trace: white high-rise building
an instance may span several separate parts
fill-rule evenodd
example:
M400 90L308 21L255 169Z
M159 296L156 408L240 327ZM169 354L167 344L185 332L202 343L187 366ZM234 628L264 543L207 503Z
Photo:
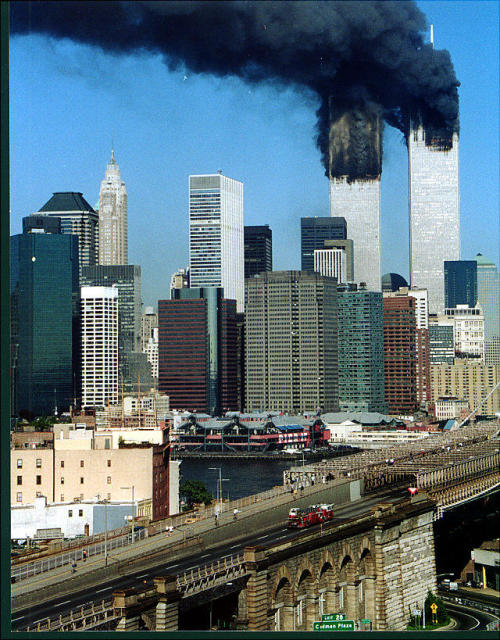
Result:
M243 207L243 183L219 173L203 175L190 175L189 180L189 218L190 240L190 287L224 287L224 298L237 300L237 312L244 312L244 230Z
M347 277L346 252L341 249L332 248L330 249L314 249L314 271L324 276L336 278L338 283L343 283L347 282Z
M369 291L381 291L381 260L380 237L380 176L372 179L358 180L349 183L345 177L337 178L330 178L330 215L335 217L342 216L347 220L347 237L353 241L354 265L354 274L357 282L365 282Z
M82 378L82 407L104 407L118 402L118 290L113 287L99 287L83 286L81 290Z
M444 150L438 146L427 145L424 128L420 126L411 130L408 136L409 170L409 211L410 233L410 275L412 287L426 288L428 292L430 313L443 313L445 304L444 299L444 260L460 260L460 231L458 141L458 134L453 134L452 147L448 150Z
M128 221L127 194L125 184L122 180L119 167L112 151L111 158L106 170L104 180L102 180L99 195L99 265L128 265Z

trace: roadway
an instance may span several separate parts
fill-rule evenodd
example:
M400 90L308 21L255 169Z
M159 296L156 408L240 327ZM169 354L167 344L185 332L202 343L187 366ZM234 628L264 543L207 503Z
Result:
M474 606L451 603L445 599L445 605L450 615L456 622L456 624L453 630L470 631L482 631L487 630L487 625L492 622L498 622L500 618L492 613L488 613L479 609Z
M115 590L131 587L141 583L152 585L155 576L176 575L205 564L208 564L243 551L245 547L258 545L267 546L301 537L304 530L288 529L284 520L276 526L246 535L235 541L229 546L223 544L210 549L187 550L188 557L178 558L172 563L159 560L155 566L117 577L109 578L91 589L82 589L72 594L54 598L41 604L19 609L12 614L12 629L18 631L47 618L54 618L82 605L109 598ZM368 512L372 506L382 501L396 501L407 496L407 489L399 487L363 497L356 502L338 506L335 510L336 515L331 523L340 523ZM308 533L321 525L316 525L305 530Z

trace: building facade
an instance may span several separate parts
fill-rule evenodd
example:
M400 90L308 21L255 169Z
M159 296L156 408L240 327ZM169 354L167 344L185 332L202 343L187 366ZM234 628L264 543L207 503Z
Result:
M119 375L127 389L131 390L131 386L137 383L137 377L134 372L135 368L131 362L134 357L134 353L142 353L142 332L141 321L142 317L141 308L141 266L122 264L120 265L100 265L84 268L82 272L81 285L93 287L113 287L117 290L118 300L118 353Z
M429 326L430 365L443 364L453 364L455 355L454 340L454 332L453 325L442 325L437 323L437 316L434 316Z
M118 404L118 333L119 329L118 316L118 290L113 287L98 287L82 286L81 291L82 379L82 407L104 407L110 404Z
M77 236L54 233L27 233L13 236L10 240L10 302L11 306L10 327L11 351L11 410L14 416L26 412L41 416L68 409L77 393L79 344L78 325L79 278L78 271L78 240Z
M236 299L238 312L244 311L244 235L243 212L243 183L218 173L205 175L190 175L189 181L190 286L196 288L223 287L225 299Z
M412 287L424 288L428 290L430 313L442 313L445 307L444 290L444 262L460 260L460 229L458 135L454 134L451 148L445 151L439 146L430 144L422 126L412 127L408 135L409 171L410 260L410 275Z
M264 271L272 271L272 231L268 225L250 226L244 226L244 276L247 278Z
M104 178L101 183L99 195L99 265L128 265L128 214L127 193L125 185L121 178L120 170L112 151L111 158L107 166Z
M307 271L279 271L260 274L246 280L245 357L246 391L246 411L266 411L271 410L293 413L308 411L335 410L338 406L337 317L337 293L335 280Z
M335 249L315 249L314 254L314 271L324 276L335 278L338 283L342 283L347 282L347 275L346 253L341 249Z
M500 276L496 265L479 253L475 258L477 265L478 300L484 315L485 323L485 355L486 363L493 365L500 364Z
M99 216L86 200L80 192L54 192L49 201L33 216L43 215L60 218L61 234L69 234L78 236L79 268L80 276L83 267L97 264L99 252Z
M339 379L339 406L341 411L361 411L386 413L384 374L384 343L382 293L347 288L338 292L338 357Z
M451 308L464 304L474 308L478 300L477 283L477 262L474 260L456 260L454 261L444 261L444 268L445 304L445 308Z
M365 282L368 289L374 291L381 291L381 285L380 211L380 175L377 178L350 182L345 177L339 178L330 178L330 210L331 216L344 216L347 222L348 236L353 242L354 258L354 277L357 282Z
M448 396L454 396L466 400L471 410L476 409L500 380L500 365L486 365L468 360L464 361L457 360L454 364L431 365L431 399L434 403L439 397ZM494 416L500 409L500 386L486 401L479 411L478 415Z
M476 358L482 363L484 363L485 357L485 342L484 319L480 306L477 304L472 308L465 304L451 309L445 309L445 315L438 317L438 323L443 324L451 323L453 327L455 356L459 358Z
M159 331L159 369L158 390L169 395L171 408L218 414L223 411L237 409L237 346L236 301L224 299L222 288L192 288L173 290L175 298L171 300L162 300L158 302Z
M389 414L412 414L418 409L417 390L417 368L415 299L410 296L399 296L397 297L385 297L383 301L384 323L384 352L385 396Z
M317 249L325 249L324 241L329 240L345 240L347 237L347 225L345 217L301 217L301 270L314 270L314 251Z

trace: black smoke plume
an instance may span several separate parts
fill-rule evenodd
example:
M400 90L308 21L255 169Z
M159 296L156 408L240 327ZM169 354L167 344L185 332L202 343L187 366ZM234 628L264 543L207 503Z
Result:
M453 132L458 131L458 84L448 51L434 49L423 41L427 20L413 1L339 1L330 2L230 1L207 2L90 2L28 1L11 3L11 30L13 34L39 33L97 46L106 51L117 53L140 51L160 52L169 68L176 69L183 65L192 72L220 76L235 75L249 82L272 81L311 89L319 98L317 141L327 175L329 170L330 96L332 100L332 129L352 123L354 138L338 167L333 157L332 175L347 175L352 179L365 175L367 170L380 174L380 152L373 147L374 118L381 118L407 135L411 121L419 120L428 132L427 143L449 149Z

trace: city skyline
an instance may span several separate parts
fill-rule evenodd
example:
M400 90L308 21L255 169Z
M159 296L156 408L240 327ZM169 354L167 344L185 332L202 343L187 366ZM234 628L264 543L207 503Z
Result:
M36 210L55 191L81 191L90 204L96 203L103 168L114 146L129 196L130 262L143 267L143 304L156 306L158 299L167 297L170 276L189 261L187 182L190 174L215 172L220 169L245 185L245 224L268 224L274 232L274 269L297 269L300 265L300 217L329 215L328 183L313 139L316 101L310 94L264 82L251 86L234 77L220 78L178 70L169 71L158 54L111 55L89 46L34 35L11 37L11 234L21 232L21 218ZM489 2L452 3L422 2L418 4L434 27L436 47L449 49L460 82L461 259L471 259L479 252L498 264L498 99L498 4ZM397 272L408 279L408 220L407 151L399 133L387 126L385 130L381 212L382 273Z

